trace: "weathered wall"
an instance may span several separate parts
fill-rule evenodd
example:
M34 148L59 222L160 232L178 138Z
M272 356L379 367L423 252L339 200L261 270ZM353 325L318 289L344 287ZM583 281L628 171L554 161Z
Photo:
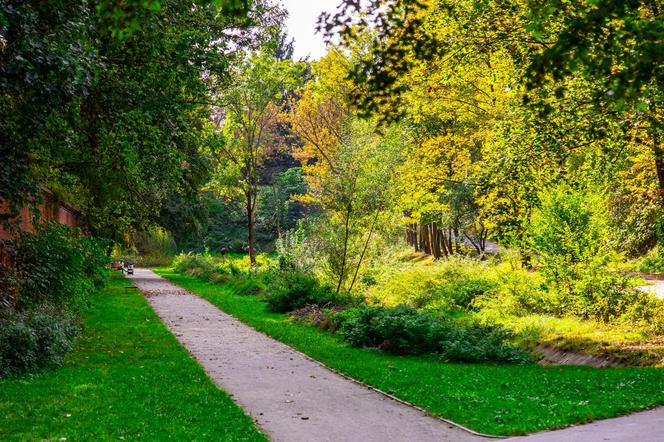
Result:
M52 220L64 224L76 227L81 226L81 214L73 207L58 201L54 194L47 189L42 189L43 202L37 205L40 216L40 222ZM19 229L23 231L34 232L35 228L35 218L29 207L25 206L20 211L20 220ZM12 238L13 234L0 225L0 240ZM8 213L8 204L4 201L0 201L0 213Z

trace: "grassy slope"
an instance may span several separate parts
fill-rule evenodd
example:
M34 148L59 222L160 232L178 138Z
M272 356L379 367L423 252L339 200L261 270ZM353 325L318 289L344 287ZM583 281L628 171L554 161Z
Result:
M227 287L204 282L196 278L159 269L161 275L209 300L222 309L255 328L350 376L426 408L433 414L443 416L478 431L499 435L516 434L564 426L589 420L610 417L636 410L664 404L664 369L646 368L622 369L597 369L586 367L501 366L442 363L433 358L390 356L374 350L350 348L335 338L312 327L289 321L286 315L267 312L264 304L258 297L233 295Z
M0 381L0 440L91 440L126 439L172 440L266 440L255 428L250 418L222 391L218 389L161 323L141 295L135 291L125 291L126 280L114 279L108 288L91 297L92 307L84 314L85 328L73 352L68 355L65 366L31 378Z

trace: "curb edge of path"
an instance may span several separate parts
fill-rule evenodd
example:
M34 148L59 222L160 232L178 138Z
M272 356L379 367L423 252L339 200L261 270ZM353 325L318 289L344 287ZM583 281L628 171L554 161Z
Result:
M493 439L504 439L511 436L504 436L492 435L478 432L448 419L435 415L430 414L427 410L410 402L395 396L380 389L367 384L326 365L322 362L317 360L294 348L282 342L282 344L286 345L295 352L300 354L305 358L342 377L350 381L382 395L390 399L419 411L425 415L450 425L476 436ZM256 330L258 332L272 339L276 339L260 331ZM232 315L236 319L241 322L239 319Z
M499 440L515 436L504 436L492 435L478 432L448 419L435 415L430 414L427 410L410 402L395 396L380 389L367 384L326 365L322 362L285 343L250 325L224 310L205 298L183 287L156 273L161 278L169 283L182 289L188 293L200 298L219 310L224 313L250 328L256 332L287 347L294 352L297 353L306 359L326 369L343 378L377 393L401 404L417 410L427 416L445 423L475 436L491 439ZM183 346L195 361L200 364L187 348ZM145 293L139 289L142 295L147 298ZM177 338L169 328L169 332Z

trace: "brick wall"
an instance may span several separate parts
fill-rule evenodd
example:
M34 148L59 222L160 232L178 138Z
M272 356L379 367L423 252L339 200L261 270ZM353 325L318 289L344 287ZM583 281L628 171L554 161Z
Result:
M71 226L77 227L81 227L81 214L73 207L58 200L52 192L47 189L43 188L42 191L43 202L37 205L41 222L51 220ZM32 212L27 205L20 210L20 220L19 229L23 231L34 232L35 228L35 220ZM12 237L12 233L5 229L0 224L0 240L4 239L8 239ZM8 205L5 201L0 201L0 213L8 213Z

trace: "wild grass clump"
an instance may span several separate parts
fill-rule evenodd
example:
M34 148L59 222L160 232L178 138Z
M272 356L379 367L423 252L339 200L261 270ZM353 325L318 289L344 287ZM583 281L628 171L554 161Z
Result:
M496 282L491 267L488 263L466 258L455 257L447 260L421 265L409 265L398 267L392 272L386 274L376 287L369 291L369 298L378 303L388 306L393 306L404 304L417 308L425 308L443 311L454 309L468 309L472 304L473 299L495 288Z
M173 268L175 272L194 276L213 283L222 284L227 284L236 294L253 295L262 293L269 281L273 278L274 260L264 255L257 255L257 267L251 267L248 256L240 254L232 254L217 256L208 254L182 253L173 258Z

